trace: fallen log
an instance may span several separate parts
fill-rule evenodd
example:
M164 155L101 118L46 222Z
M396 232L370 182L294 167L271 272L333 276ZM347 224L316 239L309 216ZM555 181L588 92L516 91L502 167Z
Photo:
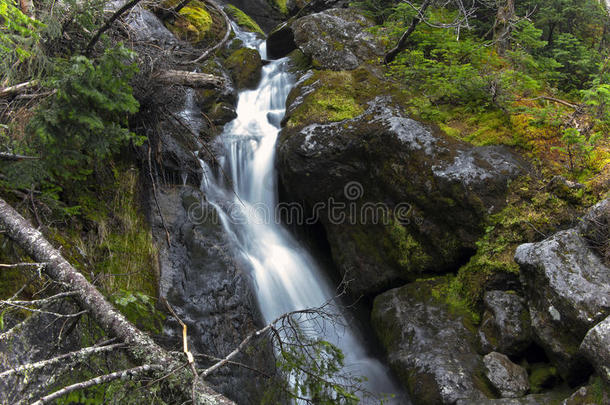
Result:
M196 88L221 88L227 85L224 78L216 76L210 74L175 70L158 71L153 77L162 83L179 85Z
M180 388L185 401L191 399L191 387L193 387L193 403L209 405L234 405L232 401L214 391L184 367L185 362L179 360L154 342L152 338L138 329L110 304L105 298L82 274L66 261L58 249L54 248L46 239L41 232L36 229L5 201L0 198L0 224L8 236L36 261L45 263L43 270L50 278L67 286L67 290L75 292L74 298L78 303L99 325L102 329L114 336L127 345L127 349L133 359L141 364L154 366L162 365L165 370L177 370L168 379L173 382L172 386Z

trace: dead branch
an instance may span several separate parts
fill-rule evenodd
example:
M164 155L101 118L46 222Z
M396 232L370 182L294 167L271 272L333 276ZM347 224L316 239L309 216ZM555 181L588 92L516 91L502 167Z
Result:
M24 305L16 304L11 301L0 301L0 305L4 305L21 309L28 311L51 315L60 318L73 318L78 317L87 313L87 310L83 310L76 313L70 314L63 314L55 312L44 310L34 308L30 308Z
M64 292L42 299L25 301L9 300L0 300L0 305L11 305L13 304L18 305L22 305L29 306L27 305L39 306L43 306L48 304L54 301L68 297L76 296L76 292Z
M40 399L31 405L43 405L71 392L84 389L119 379L129 379L153 371L160 371L164 369L164 367L160 365L145 365L134 368L96 377L90 380L65 387L55 392Z
M36 160L40 157L22 155L12 154L13 153L0 152L0 160L12 161L31 160Z
M17 263L15 264L0 264L0 268L9 268L28 267L35 267L40 268L44 267L47 263Z
M232 30L231 22L228 16L220 6L216 4L214 0L205 0L205 2L218 11L223 17L225 21L226 27L226 31L224 36L222 40L212 47L203 52L199 57L194 60L184 63L187 64L193 64L198 63L205 59L218 49L226 44L230 37Z
M167 70L165 71L157 72L153 77L162 83L179 85L197 88L222 88L226 86L226 82L224 78L216 76L210 74L184 71L174 70Z
M516 101L534 101L542 99L563 105L578 111L582 110L582 106L581 105L572 103L564 100L551 97L547 96L538 96L538 97L526 99L519 99Z
M6 98L14 96L20 94L24 93L28 90L37 86L39 82L36 80L26 82L22 83L12 86L0 89L0 98Z
M106 352L125 347L122 343L103 346L95 346L84 348L80 350L68 353L49 359L40 361L35 363L25 364L0 373L0 379L16 374L27 373L47 367L52 366L66 360L74 360L79 362L83 362L91 356Z
M402 35L398 42L394 48L387 52L384 58L384 63L387 64L391 63L396 57L399 53L406 49L407 41L409 37L415 30L417 26L422 20L423 16L433 0L425 0L419 9L417 9L418 15L413 18L409 27Z

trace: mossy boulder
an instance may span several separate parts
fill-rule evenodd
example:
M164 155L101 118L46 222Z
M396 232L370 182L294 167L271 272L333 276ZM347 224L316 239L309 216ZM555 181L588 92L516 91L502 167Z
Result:
M290 199L303 204L308 212L324 226L335 262L341 274L352 280L348 288L354 295L378 293L402 282L413 280L426 272L443 272L460 262L465 254L474 249L476 240L482 232L482 219L504 205L507 181L521 171L521 161L506 148L487 147L477 148L446 137L434 128L425 126L405 116L395 95L395 88L362 67L351 71L312 71L302 77L288 97L287 112L278 144L278 166L281 179ZM331 207L334 203L343 204L344 210ZM350 187L355 188L355 195L347 195Z
M217 59L209 59L201 68L202 72L215 75L223 78L226 85L221 89L197 89L197 106L202 110L215 126L221 126L234 119L237 115L235 110L237 101L237 91L230 73Z
M441 277L435 279L422 280L386 292L375 299L372 314L372 325L387 354L390 366L409 393L413 404L452 404L461 399L467 399L471 404L494 395L489 387L489 382L484 375L484 367L481 356L476 352L476 338L471 326L470 313L447 302L442 292L450 286L451 278Z
M608 384L610 384L610 316L609 316L588 331L580 346L580 351L593 365L599 376Z
M224 64L229 71L238 89L247 88L255 88L261 79L262 67L262 60L260 54L256 50L248 48L241 48L231 54L226 60Z
M180 39L196 43L203 41L209 34L214 23L212 18L204 3L198 0L192 0L178 12L178 16L173 20L166 23L168 29Z
M227 12L239 26L247 31L257 33L263 36L265 35L264 31L260 27L251 17L238 8L228 3L227 8Z
M231 0L224 3L229 3L241 10L258 24L264 32L269 32L276 26L285 19L285 15L280 11L280 7L278 7L274 0Z
M547 354L557 367L563 378L572 383L579 383L590 374L590 366L579 351L579 347L586 333L594 326L610 314L610 269L602 261L601 257L589 247L578 228L572 228L557 233L541 242L525 244L518 247L514 259L520 265L521 279L528 304L537 343L544 348ZM608 204L603 201L600 205Z

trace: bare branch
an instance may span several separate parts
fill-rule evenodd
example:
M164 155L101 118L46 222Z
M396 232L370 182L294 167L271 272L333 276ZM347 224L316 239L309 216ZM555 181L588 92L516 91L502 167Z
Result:
M0 379L5 378L14 374L26 373L54 365L65 360L75 360L81 363L91 356L102 353L125 347L125 345L121 343L104 346L95 346L89 347L76 351L65 354L49 359L29 364L25 364L9 370L4 371L0 373Z
M12 86L0 89L0 98L6 98L21 94L32 88L36 87L40 83L36 80L26 82L22 83Z
M0 152L0 159L3 160L11 161L32 160L36 160L41 158L34 156L19 155L10 153L3 152Z
M131 0L116 11L113 14L107 21L95 34L86 46L85 55L90 55L93 48L100 38L102 34L106 32L119 17L127 11L136 6L141 0Z
M42 306L50 303L54 301L68 297L72 297L77 294L74 292L63 292L43 299L24 301L12 300L0 300L0 305L29 305Z
M87 381L71 385L63 388L34 402L32 405L43 405L74 391L85 389L94 386L120 379L132 378L152 371L160 371L164 369L164 367L160 365L145 365L97 377Z

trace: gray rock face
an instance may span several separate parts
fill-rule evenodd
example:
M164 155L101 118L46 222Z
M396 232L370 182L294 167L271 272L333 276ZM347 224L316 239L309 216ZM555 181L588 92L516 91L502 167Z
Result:
M530 388L527 371L523 368L511 362L506 355L497 352L493 352L486 355L483 359L486 369L486 375L490 381L503 398L517 398L523 396Z
M191 342L194 351L220 357L224 357L238 346L245 336L260 327L261 323L248 275L242 272L239 265L229 253L229 242L212 208L201 201L203 197L198 189L187 186L164 189L159 192L158 199L165 223L171 236L171 246L167 246L165 231L154 206L150 209L153 216L153 232L159 248L160 278L160 294L170 302L181 319L188 325L189 335L194 338ZM241 404L257 404L269 382L256 373L237 367L230 367L221 369L219 374L211 378L212 385L219 391ZM270 347L263 343L252 347L237 361L244 362L271 375L274 374L274 358ZM181 327L169 317L165 330L173 342L181 342Z
M374 24L353 9L331 9L320 13L312 14L298 19L290 25L294 33L294 41L301 51L307 55L312 57L314 65L323 69L338 70L349 70L357 68L360 64L367 60L374 59L383 55L383 49L374 36L364 29Z
M599 392L599 388L592 385L587 385L580 388L562 402L561 401L561 405L597 405L602 404L604 405L610 403L610 393L608 389L602 390L602 392Z
M125 18L125 21L130 31L131 39L137 41L142 41L160 44L161 45L170 45L178 42L177 38L173 35L153 13L137 5L129 12ZM115 2L117 8L123 5L123 2Z
M482 347L484 351L495 351L512 355L518 355L528 348L532 341L531 323L528 310L523 298L514 293L499 291L487 291L484 296L484 300L485 310L479 330L479 335Z
M610 317L607 318L588 331L580 346L580 350L589 361L591 362L598 373L606 382L610 382Z
M587 365L578 349L582 340L589 329L610 314L610 269L602 263L601 259L588 245L577 228L562 231L539 243L525 244L518 247L515 258L521 269L521 279L528 302L536 339L556 365L564 378L573 382L586 378Z
M545 405L557 403L566 397L566 393L560 392L550 392L548 393L527 395L521 398L486 399L480 400L475 403L467 400L461 400L456 403L456 405L527 405ZM596 405L595 403L590 405Z
M357 117L338 122L311 124L304 127L292 124L291 117L318 92L326 90L319 87L320 79L308 84L318 76L307 76L300 81L288 102L288 125L282 131L278 145L278 169L284 186L291 198L309 208L320 207L315 213L326 231L335 262L340 272L354 279L349 288L354 295L373 294L399 282L412 280L427 271L440 272L456 264L467 250L475 248L475 242L481 231L481 220L489 213L501 208L505 201L504 195L508 180L521 172L522 162L506 148L496 147L476 148L445 136L405 116L389 97L377 97L365 104L366 110ZM354 208L355 215L348 210L341 211L346 218L334 216L330 208L330 197L335 203ZM389 216L383 221L379 215L372 220L371 210L382 209ZM358 188L356 195L348 195L350 184Z
M387 352L390 365L402 383L407 389L414 404L453 404L460 399L467 399L471 404L487 397L476 387L482 384L475 376L483 374L482 357L476 353L473 342L475 337L464 325L464 320L460 315L452 314L446 305L433 297L432 290L443 283L441 279L420 281L387 292L375 298L372 316L373 326Z

